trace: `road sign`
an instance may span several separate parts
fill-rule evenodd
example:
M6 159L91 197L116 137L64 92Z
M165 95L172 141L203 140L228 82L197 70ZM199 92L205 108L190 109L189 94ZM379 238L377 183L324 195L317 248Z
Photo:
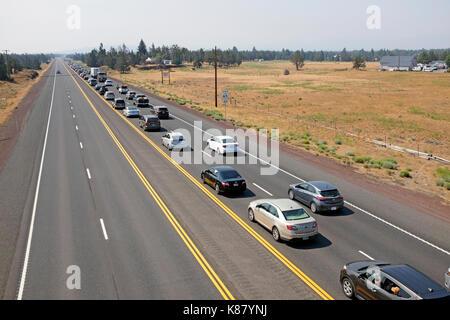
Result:
M228 100L228 90L223 90L222 93L223 104L227 104Z

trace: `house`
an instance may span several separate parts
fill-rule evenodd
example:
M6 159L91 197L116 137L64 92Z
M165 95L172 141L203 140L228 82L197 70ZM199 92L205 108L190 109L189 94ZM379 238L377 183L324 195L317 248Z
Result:
M149 57L145 60L145 64L152 64L153 63L153 59Z
M384 56L380 61L380 70L385 71L385 70L392 71L410 71L417 65L417 61L415 57L413 56Z

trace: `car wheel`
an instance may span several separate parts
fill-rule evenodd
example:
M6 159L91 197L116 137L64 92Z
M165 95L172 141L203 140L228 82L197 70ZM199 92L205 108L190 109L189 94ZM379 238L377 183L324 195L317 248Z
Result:
M254 214L253 210L251 209L249 209L248 212L248 217L251 222L254 222L255 221Z
M288 194L290 199L293 200L294 200L294 192L291 190L289 190Z
M345 277L344 277L342 281L342 288L344 293L348 298L352 299L354 296L354 287L352 282L349 278Z
M220 188L218 183L216 183L215 188L217 194L220 194Z
M280 235L278 229L275 227L273 227L272 232L272 236L274 240L279 242L280 240Z
M311 212L316 213L317 213L317 204L316 206L315 202L311 202L310 206Z

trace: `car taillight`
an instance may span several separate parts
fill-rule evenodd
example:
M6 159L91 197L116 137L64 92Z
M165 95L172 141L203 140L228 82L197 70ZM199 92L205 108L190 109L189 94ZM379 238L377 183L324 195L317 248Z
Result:
M222 148L226 148L226 145L223 145Z
M295 231L298 229L296 228L298 227L294 226L287 225L287 229L291 231Z
M223 181L222 186L224 186L228 187L229 185L229 183L224 183Z
M329 199L320 196L316 196L316 198L320 201L325 201Z
M246 181L242 181L242 184L246 184Z
M146 122L146 125L150 125L150 122Z
M337 198L342 199L343 199L343 196L341 195Z

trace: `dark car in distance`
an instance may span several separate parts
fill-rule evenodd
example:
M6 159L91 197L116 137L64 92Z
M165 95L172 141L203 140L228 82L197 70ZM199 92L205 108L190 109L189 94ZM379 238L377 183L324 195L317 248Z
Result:
M161 128L160 122L159 118L155 115L140 115L139 118L139 126L145 130L143 131L158 130L158 132Z
M108 89L106 86L102 85L98 91L99 91L99 94L104 95L105 92L109 90Z
M136 98L136 100L134 104L138 107L149 107L149 99L146 97L138 97L140 98Z
M125 109L126 106L125 101L124 99L120 98L116 98L114 101L113 105L114 109Z
M340 273L340 281L344 294L349 298L355 298L369 300L411 300L434 299L450 301L450 293L444 288L419 271L406 264L393 265L382 261L356 261L345 265Z
M314 213L322 211L338 211L344 207L344 199L336 187L327 182L321 181L313 181L297 184L289 185L288 195L291 200L296 200L310 207L312 212Z
M202 171L201 176L203 183L207 184L214 188L218 194L223 193L229 192L242 193L246 190L246 182L244 178L233 168L228 166L221 166L215 167Z
M169 117L169 112L167 108L168 107L160 106L156 106L153 108L153 112L161 119L168 119Z

